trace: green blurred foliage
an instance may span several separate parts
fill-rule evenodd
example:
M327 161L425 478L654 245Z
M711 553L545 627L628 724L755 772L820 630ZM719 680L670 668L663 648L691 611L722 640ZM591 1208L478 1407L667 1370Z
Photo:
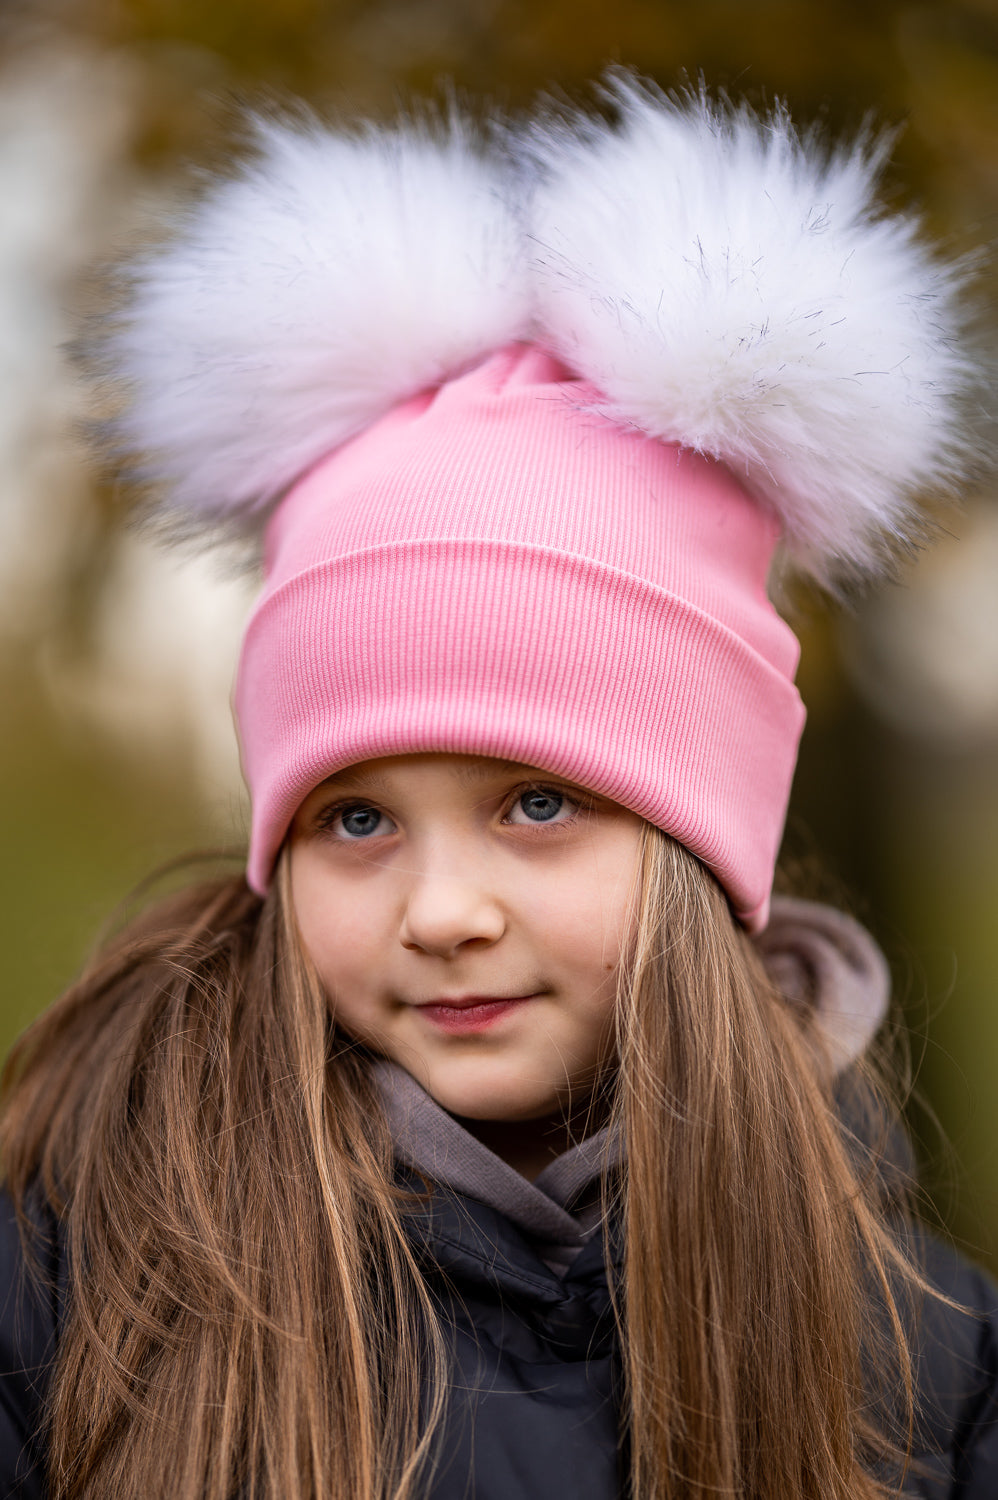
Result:
M652 0L431 0L283 0L279 6L256 0L137 0L64 0L59 6L31 6L35 27L49 14L52 25L144 59L150 72L149 145L165 150L190 138L192 96L220 90L279 96L284 90L349 109L390 110L400 96L433 92L442 82L516 106L549 88L578 92L612 62L636 67L668 87L700 77L757 101L783 95L801 118L826 118L835 127L860 123L870 111L892 123L915 113L916 135L899 147L906 169L924 141L959 145L975 161L993 161L998 14L985 3L904 4L894 0L837 0L826 5L799 0L700 0L697 4ZM155 117L164 103L171 104L166 119Z
M7 660L0 667L5 703L15 709L0 740L0 781L8 792L0 801L0 846L8 853L0 868L0 904L4 925L4 973L0 1041L3 1052L31 1017L67 985L135 887L159 867L194 851L220 851L238 841L243 806L223 798L215 809L191 798L192 767L185 764L138 764L125 748L61 715L24 663Z

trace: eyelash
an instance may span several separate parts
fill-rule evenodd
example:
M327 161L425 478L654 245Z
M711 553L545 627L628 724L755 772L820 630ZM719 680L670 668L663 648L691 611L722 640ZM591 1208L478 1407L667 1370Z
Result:
M322 809L316 818L316 827L321 832L329 833L333 831L335 824L339 818L354 810L364 810L381 811L375 803L354 799L347 801L336 803ZM343 842L365 842L358 839L344 839Z
M504 809L501 820L507 826L525 827L530 826L536 831L550 831L556 828L563 828L580 814L591 810L594 804L581 795L554 784L536 783L532 782L521 785L511 793ZM511 825L508 821L510 814L520 799L530 792L541 792L560 796L574 806L574 813L563 821ZM323 808L316 818L316 827L321 832L331 833L337 820L353 810L369 809L381 812L376 803L355 799L350 799ZM365 839L342 839L344 843L365 843Z
M575 820L580 813L591 809L593 803L584 801L582 797L554 784L528 783L518 788L511 796L504 812L502 821L509 826L523 827L529 826L536 830L551 830L564 827ZM510 825L507 820L519 801L530 792L537 792L559 796L574 808L574 812L563 821L530 821L526 824Z

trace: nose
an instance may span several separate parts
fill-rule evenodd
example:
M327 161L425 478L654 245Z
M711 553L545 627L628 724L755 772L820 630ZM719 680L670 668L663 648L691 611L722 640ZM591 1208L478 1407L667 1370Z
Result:
M447 958L467 944L492 945L502 937L506 929L506 916L502 905L483 872L477 869L456 870L448 860L449 868L426 868L412 875L401 923L400 940L405 948Z

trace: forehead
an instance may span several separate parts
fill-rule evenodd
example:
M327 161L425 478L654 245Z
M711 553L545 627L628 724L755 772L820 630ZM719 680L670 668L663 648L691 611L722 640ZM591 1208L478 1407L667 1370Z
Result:
M551 774L520 762L477 755L442 752L424 752L368 760L342 769L321 782L316 791L340 791L361 790L372 795L396 789L401 785L433 780L446 780L464 789L473 789L498 780Z

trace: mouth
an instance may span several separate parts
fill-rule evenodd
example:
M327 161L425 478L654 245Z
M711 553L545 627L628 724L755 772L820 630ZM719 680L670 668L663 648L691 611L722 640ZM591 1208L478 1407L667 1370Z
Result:
M525 995L505 996L468 995L444 998L419 1004L417 1008L422 1016L436 1028L452 1033L465 1033L483 1030L491 1026L507 1015L536 998L535 992Z

